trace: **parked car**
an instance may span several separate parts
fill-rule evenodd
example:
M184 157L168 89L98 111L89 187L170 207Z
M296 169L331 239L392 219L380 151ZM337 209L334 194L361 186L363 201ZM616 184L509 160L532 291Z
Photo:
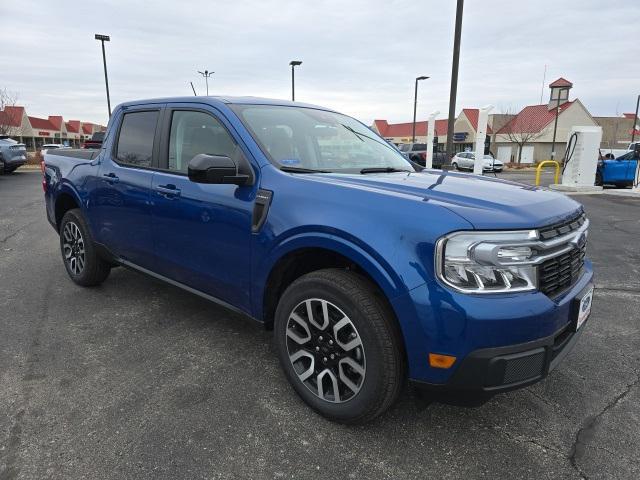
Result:
M426 165L426 143L407 143L405 144L400 144L398 148L406 158L422 166ZM434 148L432 163L432 168L442 168L442 165L446 163L447 156L445 152L440 152Z
M595 185L614 185L618 187L623 187L632 186L635 178L638 160L640 157L640 144L637 151L630 151L623 155L615 159L601 159L598 163L595 180Z
M273 329L276 353L293 388L310 407L332 420L358 424L380 415L397 399L407 378L420 388L489 395L530 385L546 376L576 344L591 309L592 265L584 256L589 223L580 204L562 194L495 179L429 170L415 171L404 157L363 124L347 116L320 107L293 102L252 98L185 97L124 103L113 111L102 150L56 150L45 154L43 183L47 219L59 234L59 247L68 276L79 286L95 286L106 280L112 267L122 265L218 303ZM117 309L117 296L108 299Z
M60 144L43 144L40 150L41 155L48 153L46 152L52 150L57 149L70 148L70 147Z
M469 170L473 171L475 162L475 152L459 152L453 158L451 164L454 169L465 170ZM495 172L499 173L503 170L504 166L503 162L494 158L491 154L485 154L483 157L483 172Z
M96 132L92 134L91 139L86 140L82 145L82 149L100 149L102 145L103 139L104 141L105 132Z
M17 168L26 163L27 157L26 147L25 145L14 140L7 136L0 136L0 159L3 165L3 173L11 173L17 169Z

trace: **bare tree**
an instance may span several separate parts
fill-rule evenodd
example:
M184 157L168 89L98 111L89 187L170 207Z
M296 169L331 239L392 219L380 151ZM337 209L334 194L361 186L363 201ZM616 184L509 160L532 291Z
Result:
M518 145L518 158L517 163L521 163L521 159L523 147L541 137L543 133L543 129L540 129L539 126L526 116L522 116L518 118L517 114L509 109L502 114L512 117L508 123L503 128L500 134L506 136L509 141Z
M15 128L15 124L20 122L21 118L15 118L17 114L14 109L10 109L7 111L6 107L15 107L18 97L17 93L9 91L5 89L0 89L0 135L13 135Z

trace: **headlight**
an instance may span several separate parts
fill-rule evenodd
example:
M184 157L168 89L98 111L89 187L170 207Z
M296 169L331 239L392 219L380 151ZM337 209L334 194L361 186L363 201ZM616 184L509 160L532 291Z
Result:
M535 253L529 245L537 240L538 236L536 230L530 231L496 232L457 232L441 238L436 244L436 269L439 279L456 290L467 293L502 293L535 290L537 285L537 270L531 260Z

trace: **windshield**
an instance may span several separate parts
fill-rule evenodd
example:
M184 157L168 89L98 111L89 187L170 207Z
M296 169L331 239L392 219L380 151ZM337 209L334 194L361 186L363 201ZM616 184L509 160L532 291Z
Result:
M380 169L413 171L412 167L397 150L376 134L359 122L345 115L310 108L264 105L234 105L233 108L272 162L280 168L292 168L326 171L342 173L358 173L365 169Z

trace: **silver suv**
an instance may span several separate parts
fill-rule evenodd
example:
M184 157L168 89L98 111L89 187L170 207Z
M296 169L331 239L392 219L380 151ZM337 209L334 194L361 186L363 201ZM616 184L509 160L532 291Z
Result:
M27 162L27 156L25 144L20 143L6 136L0 136L0 163L3 167L3 172L0 173L10 173Z

